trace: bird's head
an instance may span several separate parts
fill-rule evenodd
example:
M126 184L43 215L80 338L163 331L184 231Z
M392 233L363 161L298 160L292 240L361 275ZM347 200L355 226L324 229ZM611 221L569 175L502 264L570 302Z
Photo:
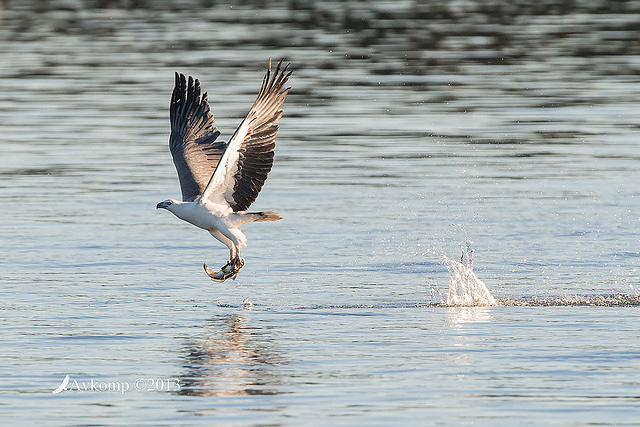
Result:
M172 211L173 208L181 202L172 199L168 199L159 203L156 205L156 209L162 208L167 210Z

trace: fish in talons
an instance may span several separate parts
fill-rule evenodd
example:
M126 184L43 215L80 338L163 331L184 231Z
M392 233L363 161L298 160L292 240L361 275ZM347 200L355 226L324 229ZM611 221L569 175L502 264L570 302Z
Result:
M202 265L206 273L213 281L222 282L230 278L233 280L235 280L238 273L244 264L244 258L237 257L233 260L229 260L221 269L220 271L216 272L212 270L205 264Z

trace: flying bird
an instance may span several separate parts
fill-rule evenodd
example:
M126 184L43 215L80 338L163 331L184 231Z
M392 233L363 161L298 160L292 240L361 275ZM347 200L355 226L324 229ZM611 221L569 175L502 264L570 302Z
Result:
M212 280L223 281L229 278L235 279L238 272L244 264L244 259L240 257L240 249L247 246L247 238L239 228L246 223L282 220L276 211L246 212L256 199L272 168L278 127L276 123L283 115L281 107L290 88L283 88L291 74L288 63L284 68L282 59L272 74L270 58L269 64L256 99L246 116L228 142L216 140L221 135L214 123L206 92L201 96L200 82L190 76L187 80L183 74L175 72L175 86L171 97L170 110L171 132L169 146L179 179L183 201L169 199L157 204L156 208L166 209L181 219L205 230L230 249L230 260L216 273L203 264L204 270Z

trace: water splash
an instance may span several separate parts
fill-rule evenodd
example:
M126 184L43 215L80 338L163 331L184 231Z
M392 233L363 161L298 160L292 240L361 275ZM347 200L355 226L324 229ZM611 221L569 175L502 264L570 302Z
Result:
M255 304L248 298L244 298L242 304L242 309L245 309L249 310L254 308L255 306Z
M443 255L442 258L449 272L450 278L449 287L446 299L446 306L494 306L498 304L485 285L473 272L473 251L471 247L471 242L467 241L463 249L460 262L449 258Z

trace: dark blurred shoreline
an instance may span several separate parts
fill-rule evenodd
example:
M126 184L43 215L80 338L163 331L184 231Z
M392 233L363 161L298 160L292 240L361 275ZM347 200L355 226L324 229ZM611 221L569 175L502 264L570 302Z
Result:
M572 58L557 65L582 73L588 68L595 75L640 75L640 63L622 58L640 54L640 1L543 1L539 2L481 1L462 2L416 1L395 2L375 1L350 1L316 2L303 0L222 2L214 0L166 1L136 0L26 0L22 1L4 0L1 38L11 39L38 38L42 34L77 34L89 37L107 37L119 31L118 19L135 19L163 24L172 20L210 23L214 32L217 24L242 24L263 29L258 39L228 36L223 47L234 48L251 43L265 48L284 49L308 45L329 50L334 48L346 60L374 63L372 74L384 75L401 73L416 75L458 71L464 64L501 65L541 64L557 58ZM176 41L178 48L192 51L202 49L207 43L207 34L203 33L194 38ZM327 62L323 67L330 68L335 66Z

